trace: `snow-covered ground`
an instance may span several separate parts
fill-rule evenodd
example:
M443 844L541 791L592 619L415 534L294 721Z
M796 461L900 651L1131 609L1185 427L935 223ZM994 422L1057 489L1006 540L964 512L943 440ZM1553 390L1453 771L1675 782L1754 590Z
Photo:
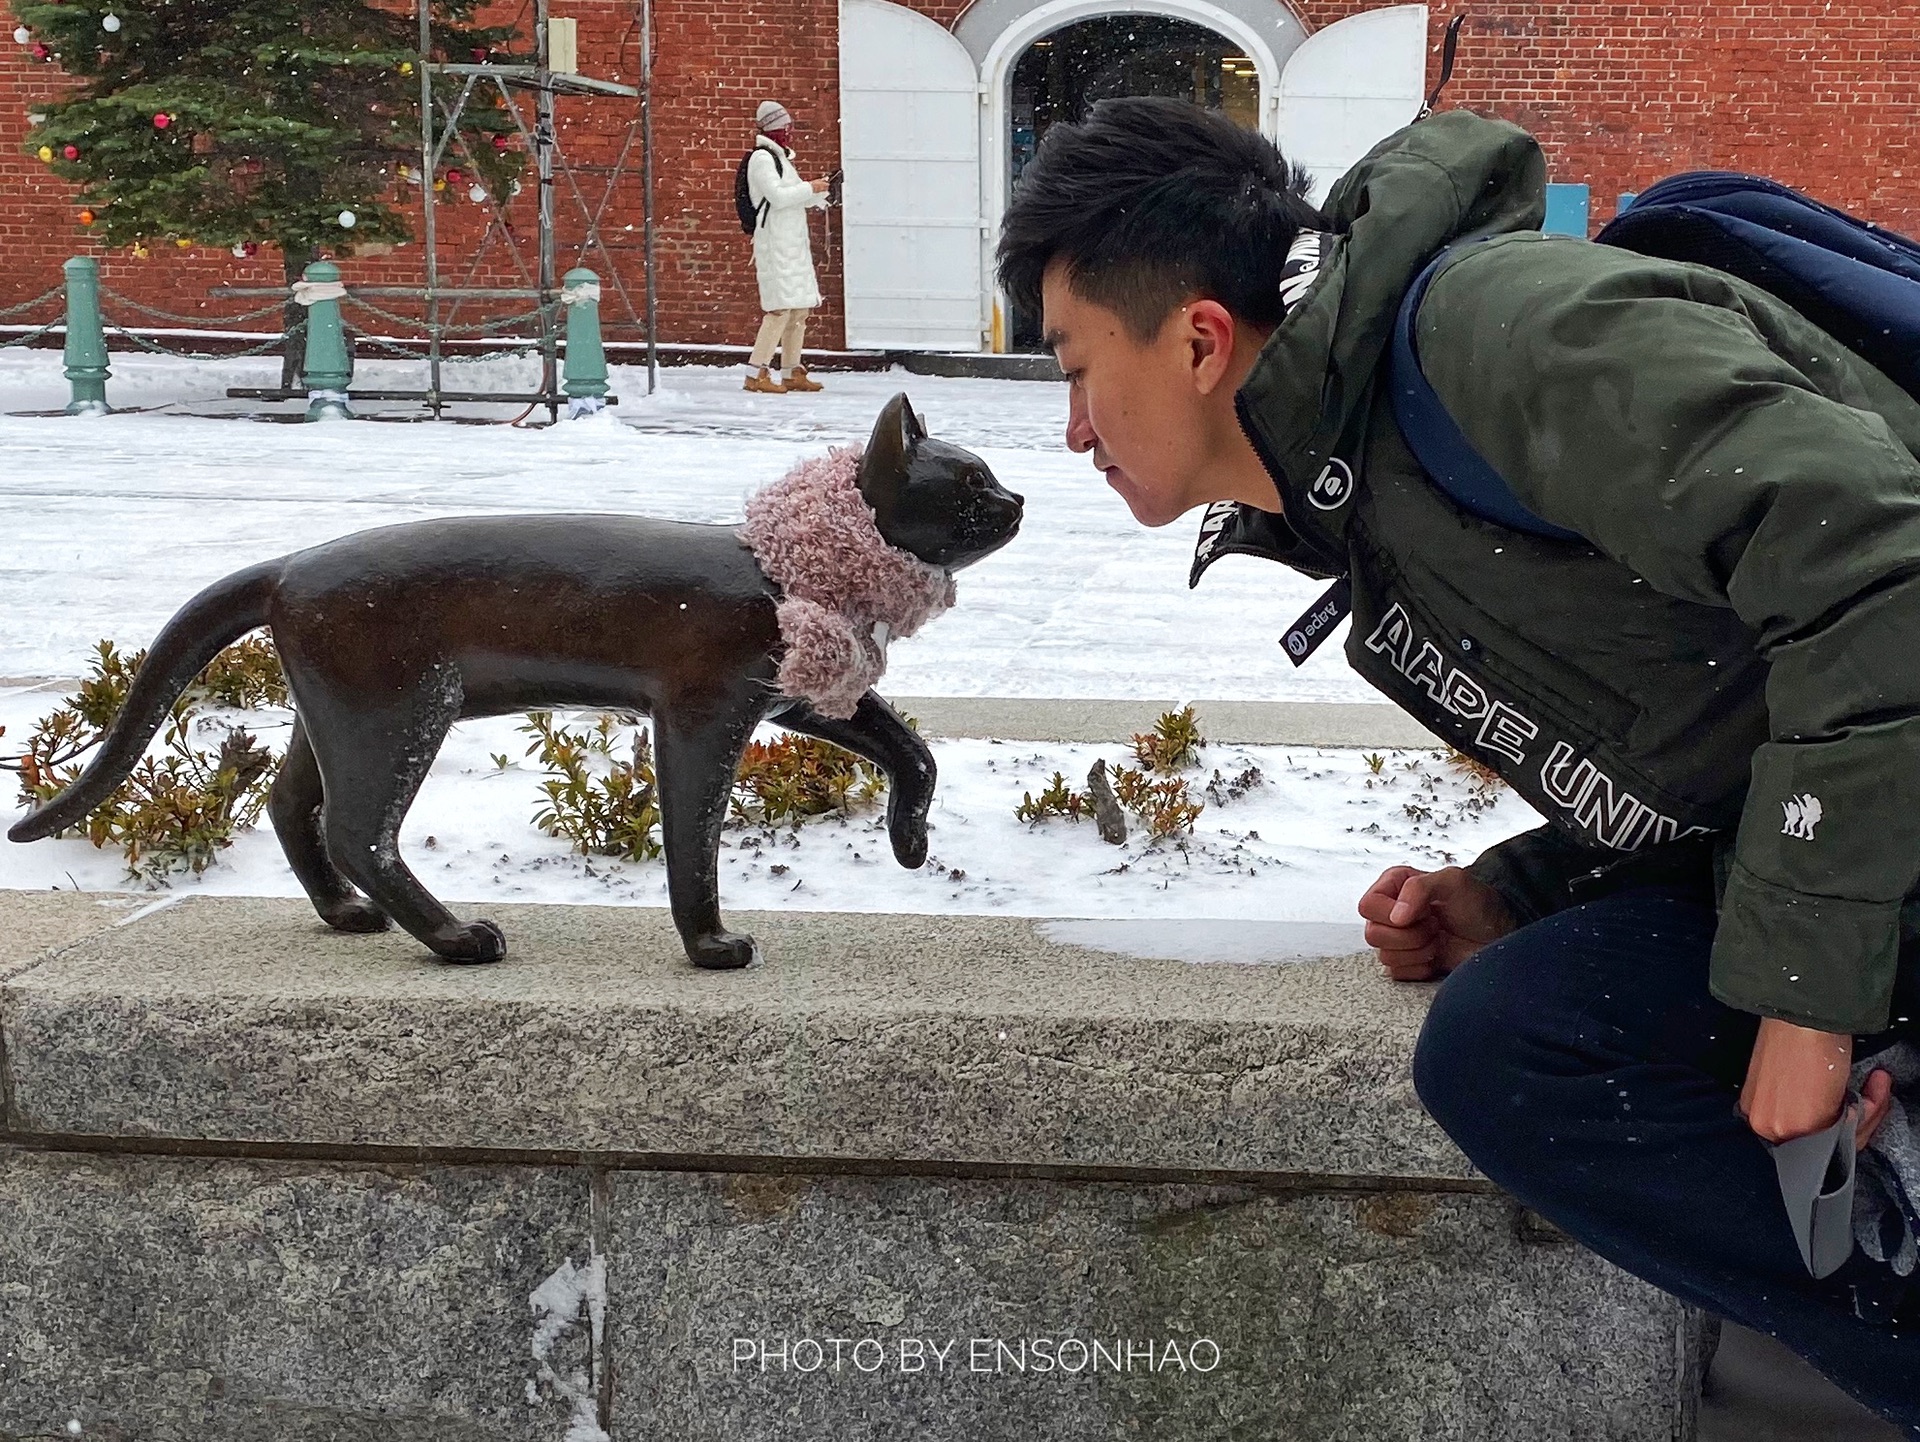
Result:
M820 397L752 397L739 392L739 369L666 369L652 399L638 370L615 372L622 404L603 418L541 429L449 424L265 424L249 416L281 408L225 400L226 386L271 384L274 362L169 362L115 355L111 400L149 410L94 419L0 414L0 676L75 677L100 636L138 647L194 589L246 563L371 525L456 513L601 508L712 522L738 520L745 495L824 445L863 437L886 396L906 389L934 434L977 450L1029 504L1019 540L961 577L959 607L894 650L883 690L905 695L1323 700L1378 700L1329 646L1296 672L1276 640L1320 588L1274 565L1229 558L1193 593L1185 588L1195 524L1144 531L1060 435L1065 395L1056 384L827 373ZM1126 760L1126 748L944 740L933 744L942 773L927 867L906 873L892 863L878 811L791 828L730 828L723 857L723 900L729 907L974 912L1093 917L1228 917L1353 924L1353 899L1388 864L1460 861L1537 819L1509 792L1488 812L1466 808L1467 788L1432 752L1390 753L1377 774L1361 753L1280 747L1211 746L1191 782L1199 800L1209 776L1262 775L1242 798L1212 801L1183 843L1104 845L1089 824L1017 822L1013 808L1058 770L1078 787L1094 759ZM449 739L402 835L411 864L435 892L468 911L490 900L663 903L664 866L581 858L530 824L540 794L513 719L462 724ZM66 840L0 848L0 887L104 889L126 883L119 856ZM227 894L299 895L269 830L246 834L205 876L175 886ZM55 352L0 352L0 413L55 409L66 399ZM58 690L0 684L0 755L13 751ZM479 389L528 385L523 365L498 361L467 366L448 383ZM415 384L414 366L362 365L356 385ZM271 742L285 737L285 714L246 717ZM16 814L9 783L0 816Z

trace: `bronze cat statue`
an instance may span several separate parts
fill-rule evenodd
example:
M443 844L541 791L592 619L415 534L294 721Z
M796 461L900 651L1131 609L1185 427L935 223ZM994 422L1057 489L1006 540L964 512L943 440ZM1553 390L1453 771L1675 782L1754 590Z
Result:
M157 637L98 753L74 784L11 827L10 839L30 842L72 826L109 796L137 762L176 699L220 649L259 626L270 628L289 683L296 718L268 811L289 863L325 923L344 932L377 931L395 922L448 962L492 962L505 954L505 936L491 921L460 922L412 875L397 849L401 823L454 721L550 707L639 711L651 716L671 913L691 961L705 968L743 967L758 954L752 938L724 930L718 904L718 843L738 760L762 719L832 742L878 765L889 780L888 831L896 860L911 869L923 863L936 768L926 745L869 686L884 665L885 644L952 603L951 573L1001 548L1017 533L1024 507L971 452L927 438L903 394L886 405L864 450L838 450L753 497L744 528L620 515L564 514L441 519L372 529L248 568L212 585L185 605Z

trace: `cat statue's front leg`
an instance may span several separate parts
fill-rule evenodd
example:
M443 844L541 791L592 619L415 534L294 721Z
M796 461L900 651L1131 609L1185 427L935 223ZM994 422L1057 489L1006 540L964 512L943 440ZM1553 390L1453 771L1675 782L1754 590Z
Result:
M656 774L671 914L690 961L704 969L738 969L759 958L754 937L729 932L723 928L718 899L718 848L738 765L747 741L766 707L762 699L745 700L735 697L710 712L661 707L654 712Z
M916 731L878 694L870 690L863 695L850 719L828 718L803 701L790 701L770 718L786 728L838 745L877 765L889 779L888 824L891 846L900 865L913 870L924 863L928 849L927 818L934 794L938 771L932 753Z

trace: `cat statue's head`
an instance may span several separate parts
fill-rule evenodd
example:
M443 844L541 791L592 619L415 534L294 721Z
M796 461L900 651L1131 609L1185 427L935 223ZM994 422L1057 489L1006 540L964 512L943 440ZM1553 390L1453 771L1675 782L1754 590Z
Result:
M883 540L927 563L952 571L970 565L1008 543L1017 534L1023 514L1024 498L1003 488L980 458L962 448L928 438L905 393L895 394L880 414L859 464L858 483L862 497L873 513L876 527Z

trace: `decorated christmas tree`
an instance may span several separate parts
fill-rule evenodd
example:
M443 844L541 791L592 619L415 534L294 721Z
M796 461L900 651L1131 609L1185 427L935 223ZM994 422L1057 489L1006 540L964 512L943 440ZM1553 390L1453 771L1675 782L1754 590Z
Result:
M483 187L497 197L513 185L525 158L514 144L515 129L493 86L475 86L437 176L421 177L418 28L413 13L344 0L13 0L16 42L75 79L68 95L39 107L26 145L59 176L76 184L77 220L111 248L216 245L249 255L263 245L281 250L289 284L321 250L339 256L408 239L419 184ZM433 0L435 59L484 63L509 44L513 30L472 24L473 5Z

